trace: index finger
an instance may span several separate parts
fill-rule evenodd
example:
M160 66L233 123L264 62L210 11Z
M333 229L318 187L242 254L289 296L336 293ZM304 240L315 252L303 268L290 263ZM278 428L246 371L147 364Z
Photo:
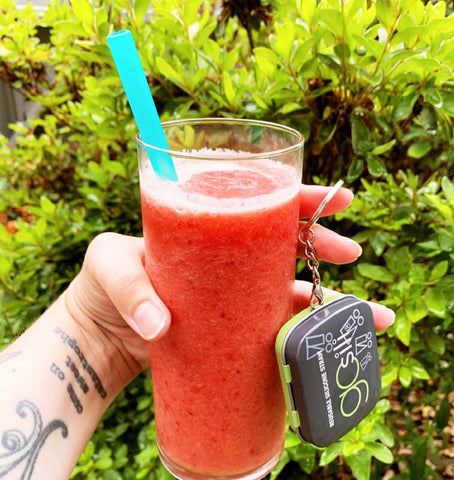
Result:
M315 185L306 185L302 184L300 192L300 219L309 218L316 210L319 205L329 192L332 187L328 187ZM326 206L321 215L322 216L328 216L342 211L350 205L353 199L353 193L349 190L345 188L341 188Z
M293 306L294 314L296 314L310 306L310 302L312 291L312 284L306 281L296 280L293 286ZM372 310L373 314L375 327L377 331L385 329L392 325L394 323L395 313L390 309L385 306L375 302L367 301ZM325 299L334 294L339 295L344 295L344 294L322 287Z

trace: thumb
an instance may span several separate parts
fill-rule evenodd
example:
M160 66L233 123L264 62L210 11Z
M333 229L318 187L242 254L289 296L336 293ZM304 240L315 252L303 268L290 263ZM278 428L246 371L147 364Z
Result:
M90 276L101 286L118 312L132 329L145 340L154 340L162 337L168 330L171 320L170 312L155 292L144 268L143 262L144 256L144 246L143 239L111 233L104 233L96 237L91 244L87 252L86 261Z

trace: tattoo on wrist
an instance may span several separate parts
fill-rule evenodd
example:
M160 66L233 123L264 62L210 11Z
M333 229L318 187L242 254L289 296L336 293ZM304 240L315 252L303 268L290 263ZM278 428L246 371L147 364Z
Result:
M2 353L0 355L0 364L9 360L23 353L21 352L23 351L16 351L12 352Z
M5 453L0 452L0 479L12 471L22 465L23 471L21 476L21 480L30 480L39 454L49 435L55 430L60 429L63 438L68 437L68 429L65 423L57 418L53 420L43 428L43 424L41 414L37 406L28 400L23 400L16 405L16 414L23 419L29 418L30 414L33 422L32 427L25 430L31 432L28 436L18 429L10 429L1 433L1 446Z
M102 398L106 398L107 394L96 372L93 368L88 362L83 352L82 352L75 339L71 337L63 330L59 326L53 331L58 335L59 335L63 343L67 345L72 349L79 360L83 369L87 372L88 376L92 379L95 389L99 394Z
M70 400L78 414L83 413L83 405L80 397L87 394L90 390L92 382L94 390L103 398L106 398L107 394L96 372L87 360L85 355L80 348L75 338L71 337L63 330L58 326L54 331L60 338L63 344L68 346L76 357L68 354L65 361L64 366L60 366L55 363L51 363L50 370L60 381L66 382L66 389ZM91 379L91 384L88 380ZM67 381L67 374L69 377Z

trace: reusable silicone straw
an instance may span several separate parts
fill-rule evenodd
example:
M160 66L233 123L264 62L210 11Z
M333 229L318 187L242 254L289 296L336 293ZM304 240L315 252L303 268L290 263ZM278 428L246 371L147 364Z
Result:
M108 35L107 41L129 103L138 128L142 142L163 150L169 150L168 145L156 108L131 32L127 30L121 30ZM178 179L171 156L164 153L160 154L150 150L148 154L155 173L162 179L174 181Z

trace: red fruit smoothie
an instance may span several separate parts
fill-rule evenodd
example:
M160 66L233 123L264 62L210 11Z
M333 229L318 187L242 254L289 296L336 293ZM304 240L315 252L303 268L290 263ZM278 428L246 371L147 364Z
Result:
M270 160L250 161L189 161L176 162L179 182L159 182L150 170L141 173L141 187L146 269L156 291L172 313L172 325L166 336L152 345L151 361L157 435L161 456L180 468L206 477L239 476L256 470L273 458L277 461L282 448L286 425L284 401L274 354L274 342L279 329L291 316L291 289L294 278L299 206L299 178L292 168Z

